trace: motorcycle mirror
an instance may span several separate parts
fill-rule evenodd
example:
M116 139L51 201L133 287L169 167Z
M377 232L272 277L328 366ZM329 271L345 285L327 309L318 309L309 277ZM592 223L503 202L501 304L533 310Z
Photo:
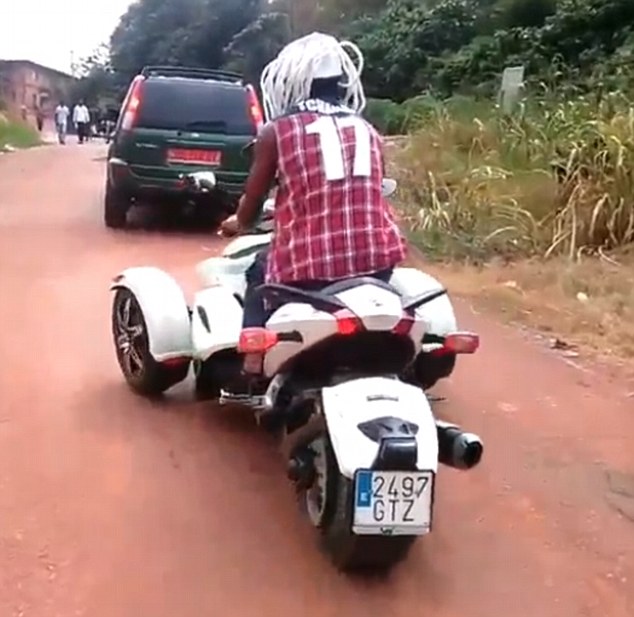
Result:
M397 185L397 181L393 179L389 178L384 178L382 182L382 195L385 197L390 197L396 191Z

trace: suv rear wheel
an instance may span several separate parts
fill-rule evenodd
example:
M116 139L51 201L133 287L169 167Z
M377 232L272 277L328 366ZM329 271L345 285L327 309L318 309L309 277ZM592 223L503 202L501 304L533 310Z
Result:
M104 222L107 227L117 229L125 227L127 220L127 212L130 206L130 200L114 188L108 183L106 184L104 206Z

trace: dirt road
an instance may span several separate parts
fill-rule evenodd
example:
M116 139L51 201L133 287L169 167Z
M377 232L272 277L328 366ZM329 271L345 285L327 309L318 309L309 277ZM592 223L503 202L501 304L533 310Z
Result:
M297 514L290 489L272 444L248 420L192 401L188 388L172 393L164 403L150 403L131 394L120 379L109 335L109 277L127 265L153 264L164 267L191 286L193 264L220 246L214 237L141 231L111 233L102 226L103 147L68 145L9 155L0 159L0 399L0 615L8 617L199 617L206 615L257 617L410 617L417 614L438 617L632 617L634 611L634 400L625 387L572 367L516 332L493 324L463 307L464 326L477 328L484 337L480 357L465 360L442 392L449 400L438 404L438 413L483 435L488 449L482 466L468 475L443 469L438 490L435 533L419 542L408 561L385 582L350 580L336 573L315 548L312 532Z

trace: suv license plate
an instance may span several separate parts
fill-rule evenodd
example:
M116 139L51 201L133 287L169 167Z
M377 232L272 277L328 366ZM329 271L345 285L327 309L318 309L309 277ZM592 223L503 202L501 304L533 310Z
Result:
M221 151L182 149L169 149L167 155L167 162L170 164L179 164L202 165L216 166L220 165L221 159Z

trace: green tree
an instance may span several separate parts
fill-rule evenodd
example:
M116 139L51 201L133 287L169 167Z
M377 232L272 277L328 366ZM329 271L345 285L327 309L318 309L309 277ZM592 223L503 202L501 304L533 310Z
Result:
M264 68L279 52L289 41L291 37L289 16L285 13L275 12L265 12L257 20L250 24L233 38L226 49L227 61L227 67L237 71L244 75L246 80L257 85L261 73Z
M117 74L113 71L110 61L109 47L103 44L88 56L80 61L78 68L79 78L70 93L72 100L84 99L89 106L97 106L107 102L116 101L121 91L121 86Z
M524 64L529 81L568 82L578 88L597 89L627 84L627 74L634 74L631 62L634 52L634 0L139 0L125 13L111 38L109 63L94 62L79 83L91 96L100 89L109 87L112 81L123 85L146 64L182 64L214 68L226 66L242 71L250 82L258 83L260 70L289 40L317 29L356 41L364 52L366 63L364 78L368 95L400 102L428 90L446 97L458 93L493 95L505 65Z
M497 10L500 17L500 21L499 25L504 28L521 27L536 27L543 26L547 18L556 12L557 4L556 0L503 0L497 5Z
M222 67L225 57L225 49L235 35L257 20L261 13L262 0L140 0L130 7L113 33L110 41L112 66L115 71L130 78L146 64L181 64L212 68Z
M414 95L418 92L415 76L426 67L432 58L448 52L456 51L471 41L477 32L478 3L474 0L447 0L429 8L426 3L413 0L390 0L385 10L378 15L361 21L357 26L359 44L366 57L367 66L366 79L368 91L371 95L401 100Z
M412 0L389 0L386 8L377 15L358 21L349 30L357 35L367 62L366 81L369 93L375 97L402 100L428 89L446 97L459 92L491 95L498 86L500 75L505 66L521 64L526 67L528 80L573 80L578 87L591 89L610 80L610 75L619 73L619 83L623 83L625 67L632 62L629 54L634 26L634 3L630 0L429 0L423 3ZM557 69L553 68L553 59L558 61Z

